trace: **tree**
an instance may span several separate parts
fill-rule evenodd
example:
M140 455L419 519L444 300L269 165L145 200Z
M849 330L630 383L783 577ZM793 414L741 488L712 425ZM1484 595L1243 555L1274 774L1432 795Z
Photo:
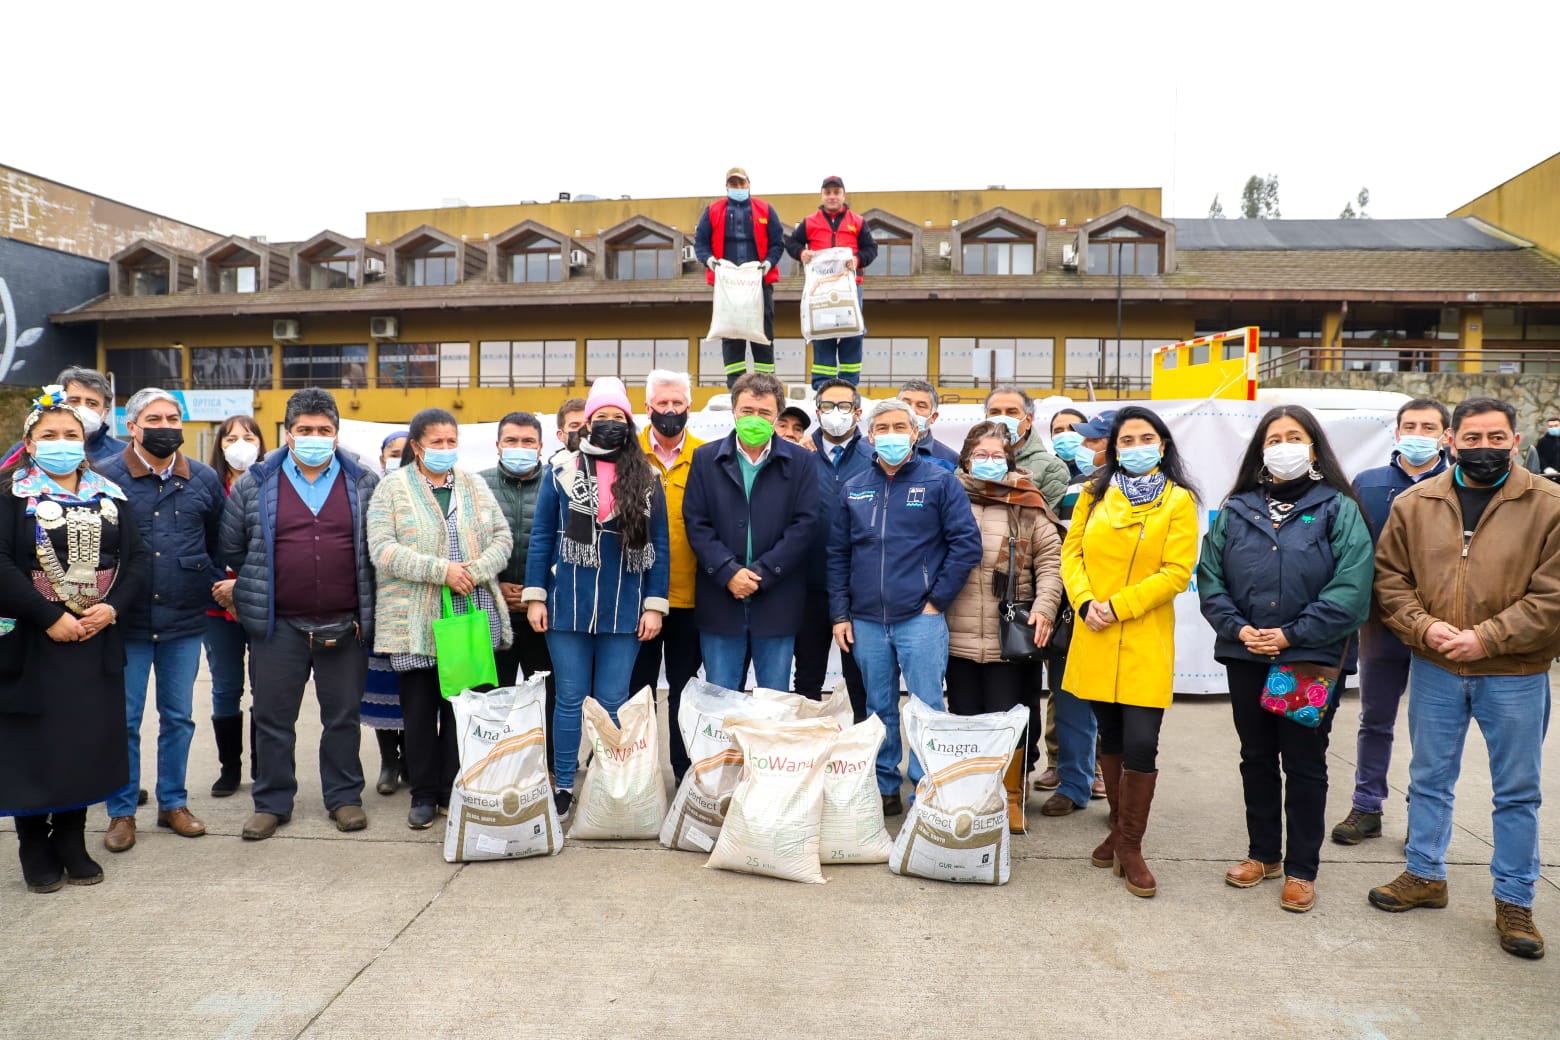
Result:
M1241 217L1247 219L1270 218L1276 219L1281 217L1279 205L1279 182L1276 174L1269 174L1265 178L1258 175L1250 176L1244 186L1242 194Z
M1355 200L1346 204L1340 215L1340 219L1370 219L1367 210L1370 197L1368 188L1362 187Z
M1208 218L1213 219L1225 219L1225 213L1217 193L1208 210Z

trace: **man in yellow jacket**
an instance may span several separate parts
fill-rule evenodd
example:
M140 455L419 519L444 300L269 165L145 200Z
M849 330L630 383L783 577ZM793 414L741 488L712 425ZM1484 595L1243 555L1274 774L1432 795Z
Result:
M683 499L694 450L705 442L686 432L692 397L690 374L657 369L647 375L645 397L649 426L640 432L640 443L653 467L662 476L668 511L671 577L669 597L670 607L659 636L642 644L631 679L630 691L657 687L664 657L668 686L668 716L670 763L679 784L690 763L676 720L683 686L698 673L702 663L699 633L694 620L694 584L697 563L687 538L683 515Z

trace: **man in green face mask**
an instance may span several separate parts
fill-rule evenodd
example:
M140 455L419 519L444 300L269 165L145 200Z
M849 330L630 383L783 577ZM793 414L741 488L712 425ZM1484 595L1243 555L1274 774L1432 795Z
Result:
M806 558L818 512L817 470L810 452L777 436L774 426L785 404L784 386L774 375L752 372L739 379L732 389L734 433L695 450L683 503L687 537L699 565L695 584L695 613L707 681L726 688L741 689L746 679L744 661L751 656L759 687L789 690L795 637L800 628L806 600Z

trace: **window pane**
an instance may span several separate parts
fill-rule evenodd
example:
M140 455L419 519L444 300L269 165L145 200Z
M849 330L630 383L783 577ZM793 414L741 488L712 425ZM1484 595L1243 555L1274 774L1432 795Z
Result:
M547 384L554 386L573 383L577 376L577 342L573 340L552 340L545 343L545 375Z
M319 386L328 389L366 387L369 349L366 344L350 345L284 346L282 355L283 387Z
M890 361L892 380L901 381L913 378L926 378L928 371L928 340L924 338L911 338L895 337L892 342L892 353Z
M1015 377L1024 384L1051 388L1054 378L1053 360L1054 348L1053 339L1017 339L1016 348Z
M439 386L462 388L471 385L470 363L471 346L469 342L442 343L439 348Z
M512 371L515 384L531 386L544 384L545 368L544 360L545 346L542 341L517 341L512 344Z
M621 280L632 280L634 276L634 252L631 248L613 251L614 269L614 277Z
M142 349L107 350L107 369L114 375L116 386L124 388L160 387L170 389L183 389L181 352L176 348L142 348Z
M656 276L656 269L655 265L656 251L651 249L640 249L634 251L634 279L639 280L653 280Z
M978 231L975 237L985 240L996 239L1012 239L1020 237L1017 232L1001 224L995 224Z
M988 274L1005 275L1012 273L1010 267L1012 251L1012 246L1006 243L987 245Z
M687 370L689 347L687 339L657 339L655 343L654 367L679 372Z
M967 274L984 274L984 257L985 247L978 243L963 245L963 272Z
M249 347L191 348L191 384L194 388L209 389L270 389L272 384L272 349L267 346Z
M626 379L635 376L642 377L648 374L654 366L654 341L647 339L625 339L619 342L618 362L620 375Z
M892 245L889 250L890 256L888 274L895 276L908 276L911 272L911 247L907 245Z
M1159 246L1155 243L1144 243L1137 246L1137 270L1139 274L1154 275L1160 273Z
M563 280L562 254L558 252L547 254L547 276L546 280L555 282Z
M1112 247L1104 243L1091 241L1088 250L1088 274L1105 274L1110 273L1110 264Z
M939 383L951 386L973 386L973 368L971 360L975 344L973 338L961 338L945 337L940 340L939 349Z
M1017 243L1012 246L1012 273L1016 275L1034 275L1034 245L1029 243Z
M1066 342L1065 372L1067 385L1071 387L1080 387L1087 381L1099 382L1101 370L1101 339L1074 339L1070 338Z
M133 269L131 277L131 295L139 296L158 295L167 295L169 291L169 273L166 265Z
M586 340L587 361L586 366L586 375L587 379L608 375L617 375L618 361L618 340Z
M657 249L658 277L662 279L670 279L676 276L677 258L673 250L669 249Z
M382 343L378 350L378 385L382 387L432 387L438 385L438 347L434 344Z
M479 345L479 385L486 387L501 387L510 385L512 348L509 341L481 341Z
M891 361L893 342L890 338L868 337L863 340L863 360L860 380L864 383L888 381L892 379Z

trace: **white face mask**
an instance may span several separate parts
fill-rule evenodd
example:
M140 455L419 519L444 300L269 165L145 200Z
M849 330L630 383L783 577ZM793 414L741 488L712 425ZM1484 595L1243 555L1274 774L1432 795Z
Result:
M827 434L834 437L844 437L857 423L852 413L835 410L830 412L824 413L820 416L820 425Z
M245 440L238 440L224 447L223 454L229 466L237 472L244 472L254 464L258 457L258 447L255 443Z
M104 419L102 414L90 408L82 406L77 408L77 412L83 424L85 437L90 437L97 433L104 425Z
M1307 473L1311 466L1311 446L1307 444L1281 443L1264 449L1263 456L1264 464L1270 475L1277 481L1282 482L1295 479Z

